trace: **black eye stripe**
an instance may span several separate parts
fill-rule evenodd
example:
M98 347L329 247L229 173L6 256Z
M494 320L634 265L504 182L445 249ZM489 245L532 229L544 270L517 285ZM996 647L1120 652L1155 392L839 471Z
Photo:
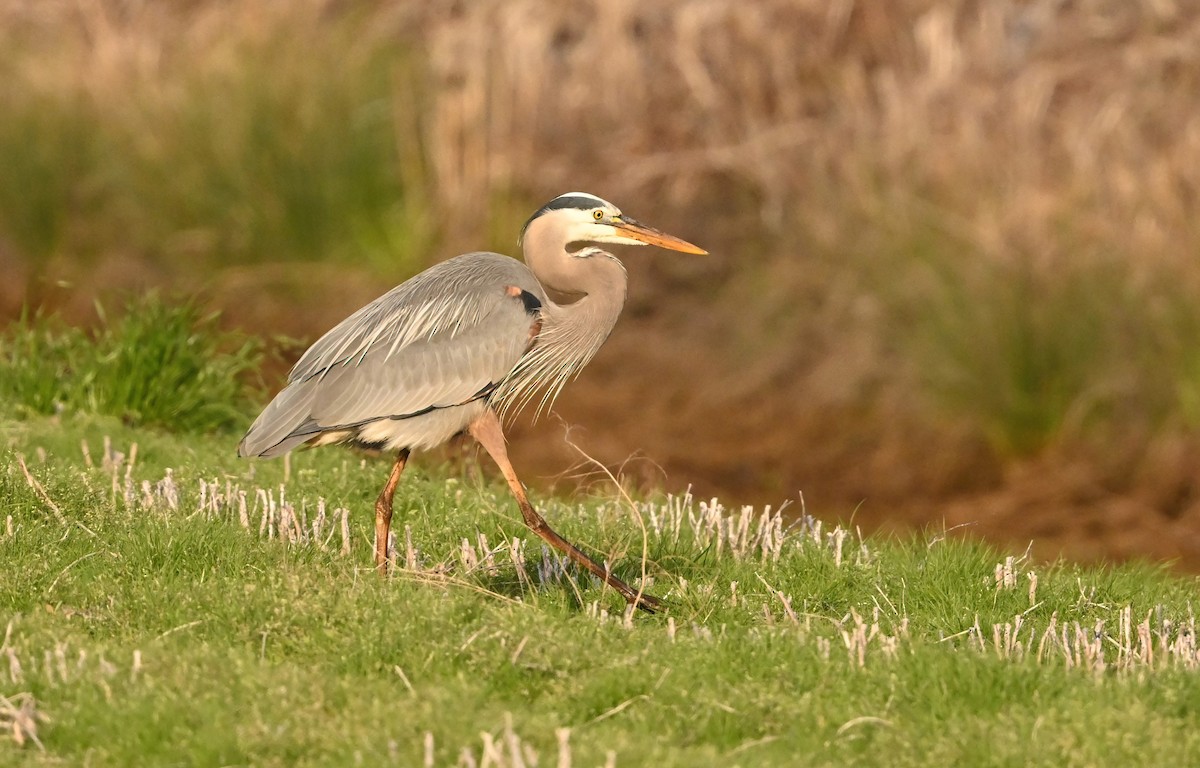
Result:
M542 213L554 210L572 208L586 210L596 208L599 201L595 198L582 196L564 196L555 199L546 204L538 213Z

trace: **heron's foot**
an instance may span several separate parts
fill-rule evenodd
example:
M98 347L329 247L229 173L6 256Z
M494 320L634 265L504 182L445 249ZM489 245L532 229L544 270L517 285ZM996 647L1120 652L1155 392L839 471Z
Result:
M653 614L666 609L667 605L659 599L651 595L634 589L621 580L605 570L602 580L621 594L626 600L628 604L648 613Z
M639 595L635 593L632 598L627 597L627 601L639 609L648 613L653 614L666 609L667 605L659 599L651 595L643 593Z

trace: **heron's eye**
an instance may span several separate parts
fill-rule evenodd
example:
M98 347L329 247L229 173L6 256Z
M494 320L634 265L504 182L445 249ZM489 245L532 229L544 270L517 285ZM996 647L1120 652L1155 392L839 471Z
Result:
M603 219L605 215L603 209L596 209L593 213L593 217L597 222Z

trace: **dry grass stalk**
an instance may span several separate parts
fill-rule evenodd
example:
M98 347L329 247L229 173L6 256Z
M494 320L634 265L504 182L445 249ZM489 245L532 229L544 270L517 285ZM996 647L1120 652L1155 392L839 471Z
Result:
M58 522L63 525L67 525L67 521L58 505L53 500L46 491L44 487L30 472L27 466L23 455L17 453L17 461L27 483L34 492L53 513Z
M792 598L781 591L773 587L765 581L761 575L755 574L758 578L771 594L775 596L783 606L784 614L792 625L799 626L800 623L797 616L792 607ZM772 616L769 610L764 604L764 612L768 617Z
M868 653L873 641L884 658L894 660L898 655L901 638L907 636L907 619L902 619L895 633L889 636L882 631L879 621L879 610L875 609L871 623L867 624L857 611L852 609L850 615L839 624L839 633L846 649L850 663L859 668L865 667Z
M522 741L513 728L513 721L511 713L506 713L504 717L504 725L498 736L486 731L480 732L481 744L477 759L475 750L465 746L460 753L457 765L469 768L522 768L539 765L539 755L530 745ZM560 739L559 760L561 766L563 753ZM567 764L570 764L569 744L567 750Z
M349 509L341 508L340 529L342 545L340 551L343 556L349 556L351 547L350 542L349 515Z
M8 731L18 747L24 746L27 741L36 745L40 751L46 751L37 734L38 724L48 722L49 718L37 709L37 704L32 694L25 692L8 697L0 694L0 727Z
M1016 577L1014 567L1015 558L1009 555L1002 563L998 563L995 567L995 583L997 591L1015 589L1016 585Z
M23 679L23 673L21 665L14 648L6 647L5 651L9 664L9 678L11 683L16 684L20 684Z
M571 752L569 741L571 732L571 728L564 728L560 727L555 729L555 735L558 745L558 757L557 768L571 768L572 763Z

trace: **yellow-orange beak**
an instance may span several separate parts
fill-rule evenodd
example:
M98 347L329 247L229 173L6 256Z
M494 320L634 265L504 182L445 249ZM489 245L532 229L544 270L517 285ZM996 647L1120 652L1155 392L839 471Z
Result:
M627 236L638 241L671 250L692 254L705 255L708 251L681 239L652 228L625 216L611 222L612 226L618 229L622 235Z

